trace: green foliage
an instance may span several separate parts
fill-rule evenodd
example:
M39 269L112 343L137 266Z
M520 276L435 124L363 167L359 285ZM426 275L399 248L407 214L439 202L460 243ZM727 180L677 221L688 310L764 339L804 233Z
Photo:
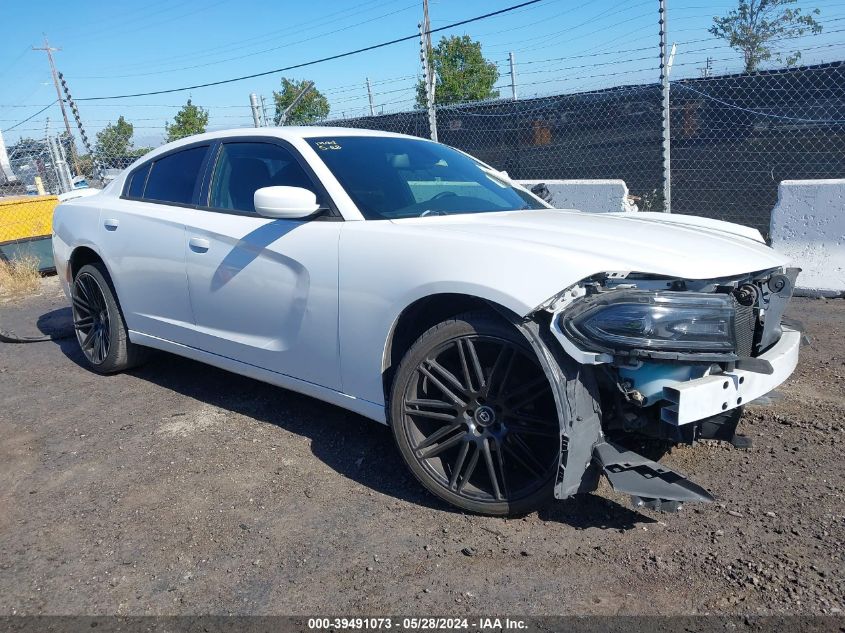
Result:
M129 156L132 148L132 138L134 131L134 127L131 123L127 122L123 116L120 116L115 124L110 123L96 134L95 154L100 161L107 162L111 158Z
M188 136L205 132L209 118L209 114L207 110L193 104L189 97L185 106L183 106L175 116L172 124L165 123L166 138L166 142L171 142Z
M789 66L796 64L801 57L801 51L793 51L785 56L774 49L781 40L798 37L808 33L817 34L822 31L822 26L812 17L821 13L817 8L805 13L801 8L793 7L797 0L738 0L738 7L723 17L713 17L714 24L708 29L711 34L727 41L730 46L743 54L746 72L753 72L758 69L761 63L774 59Z
M94 162L92 156L89 154L82 154L77 157L78 175L82 175L90 178L93 176L94 168Z
M430 53L429 58L436 76L435 104L447 104L498 98L499 92L493 88L499 77L499 71L494 63L484 58L480 42L472 40L468 35L443 37ZM422 108L426 107L426 96L424 80L420 80L417 86L416 106Z
M287 114L286 124L306 124L325 119L329 115L330 107L327 99L316 87L312 87L299 103ZM290 80L284 77L281 80L282 88L280 92L273 91L275 106L274 123L279 126L284 111L294 100L304 87L308 84L310 80Z

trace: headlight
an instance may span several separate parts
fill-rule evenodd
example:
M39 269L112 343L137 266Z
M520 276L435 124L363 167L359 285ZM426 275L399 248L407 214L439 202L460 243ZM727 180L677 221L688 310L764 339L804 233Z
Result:
M575 341L594 351L642 350L724 353L732 353L736 349L735 334L736 303L731 295L687 292L631 290L620 290L603 293L582 299L563 312L561 325L565 332Z

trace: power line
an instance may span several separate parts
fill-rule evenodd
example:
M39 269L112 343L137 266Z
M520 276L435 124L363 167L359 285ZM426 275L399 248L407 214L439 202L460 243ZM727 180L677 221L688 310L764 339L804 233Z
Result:
M633 49L592 53L554 58L516 62L517 66L566 60L590 58L616 54L622 54L654 50L655 46L647 46ZM530 49L534 51L538 49Z
M77 101L111 100L172 93L226 84L279 73L358 54L382 48L403 42L417 39L419 35L416 33L411 35L350 51L290 66L214 82L210 82L177 88L139 93L119 95L81 98ZM438 32L510 12L516 9L541 2L543 0L529 0L516 5L433 29L428 30L429 34Z
M586 1L561 12L549 16L545 16L542 18L545 23L556 19L573 12L582 10L587 6L595 3L598 0L586 0ZM497 35L504 33L511 33L511 32L527 28L536 28L536 21L533 21L526 24L496 31L478 33L477 37L482 38L486 38L490 36Z
M541 40L548 42L550 38L558 37L564 34L596 22L603 18L608 18L622 14L631 10L647 6L651 4L648 0L639 2L635 4L630 4L631 0L626 0L600 12L577 24L572 25L564 29L548 33L520 39L519 43L535 42ZM497 49L508 48L512 44L499 44L487 48L490 49ZM631 20L627 20L610 26L623 24ZM529 49L512 49L516 52ZM638 19L647 16L637 16Z
M612 65L617 65L623 63L643 61L653 60L654 56L643 56L643 57L620 60L613 60L605 62L585 64L575 66L550 68L544 69L539 69L531 71L521 71L521 75L539 74L567 70L572 70L605 66Z
M148 60L120 66L121 69L141 68L147 66L172 62L176 60L184 60L204 58L244 49L254 45L261 45L275 40L279 34L290 32L300 33L361 14L379 7L363 8L380 0L368 0L358 3L354 7L331 13L319 15L320 17L293 24L281 29L277 29L257 36L235 40L219 45L195 51L190 53ZM349 12L353 12L351 16L344 16L339 18L329 19ZM314 22L320 22L315 26L306 26ZM255 42L255 44L247 44L247 42ZM106 71L110 67L105 67Z
M287 43L253 52L209 62L176 68L139 73L108 76L80 76L75 78L90 79L109 79L138 77L156 75L212 66L255 56L311 41L315 39L345 31L407 10L417 6L416 0L414 3L384 14L327 32L321 33L296 41Z
M36 117L57 103L58 100L56 100L51 103L34 114L27 118L22 120L10 127L4 131L8 132L29 121Z
M620 21L609 25L605 25L592 31L578 34L568 39L569 42L585 38L605 31L609 28L613 28L639 20L645 20L653 16L651 13L644 13ZM574 29L565 29L558 32L524 40L526 42L557 37ZM531 50L537 47L514 48L512 52L523 52ZM626 10L619 11L611 15L616 15L623 13L627 10L637 8L643 5L636 5L627 8ZM582 26L595 21L595 20L585 22Z

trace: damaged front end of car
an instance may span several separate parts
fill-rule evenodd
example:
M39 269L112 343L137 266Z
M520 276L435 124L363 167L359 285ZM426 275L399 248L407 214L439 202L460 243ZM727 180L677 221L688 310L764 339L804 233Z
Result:
M634 505L674 511L687 501L712 501L711 494L682 475L617 443L632 434L673 443L691 443L699 439L735 440L735 430L744 405L768 393L789 377L797 363L801 333L782 319L800 269L788 267L716 279L690 280L632 272L611 272L594 275L571 286L537 308L520 327L533 346L553 386L558 409L561 449L555 495L558 499L594 489L602 472L616 490L631 495Z

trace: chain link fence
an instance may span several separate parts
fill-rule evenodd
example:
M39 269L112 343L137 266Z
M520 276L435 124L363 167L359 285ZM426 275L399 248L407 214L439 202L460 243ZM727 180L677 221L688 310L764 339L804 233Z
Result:
M9 260L34 257L42 271L53 268L50 239L53 209L65 197L91 192L100 189L132 162L151 148L146 148L129 153L111 144L101 144L96 153L80 154L74 138L66 133L56 134L47 132L38 138L24 136L8 146L0 143L0 259Z
M672 170L672 212L706 216L753 226L767 234L771 211L777 200L777 186L782 180L845 178L845 62L810 67L687 80L672 84Z
M781 180L845 177L845 61L806 67L678 80L670 84L672 212L729 220L768 232L769 219ZM655 83L514 100L508 99L436 107L439 140L480 158L516 179L623 179L640 210L663 211L662 124L661 87ZM119 135L99 139L91 153L81 153L71 136L46 133L18 138L0 151L0 244L45 236L44 216L55 204L56 197L79 188L101 187L150 147L134 147ZM406 112L322 121L320 125L366 128L429 137L428 112L421 109ZM52 205L11 204L17 197L34 198L52 199Z
M748 225L768 234L770 213L777 199L777 186L782 180L845 177L845 61L816 66L684 80L670 84L672 212L710 217ZM623 179L640 210L663 211L663 191L661 87L653 84L518 100L504 100L437 107L438 140L474 155L518 179ZM321 124L382 130L429 137L427 112L419 111L328 121Z

